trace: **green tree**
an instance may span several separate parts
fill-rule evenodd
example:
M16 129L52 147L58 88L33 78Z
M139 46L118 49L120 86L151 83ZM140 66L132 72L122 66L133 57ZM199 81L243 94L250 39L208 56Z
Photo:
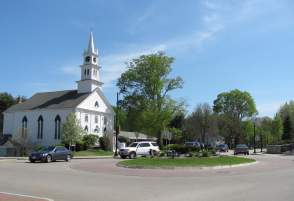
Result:
M213 108L214 112L220 115L225 119L226 125L230 131L231 135L235 140L235 144L239 143L239 142L244 140L244 133L242 129L242 121L246 118L252 117L253 115L257 113L255 103L252 97L248 92L236 89L229 92L224 92L219 94L214 102L214 104Z
M283 124L283 129L282 140L291 140L292 138L292 134L293 130L290 117L289 115L288 115L284 117Z
M161 144L161 132L169 123L176 112L184 105L173 100L169 96L169 92L182 87L184 81L179 77L173 78L169 78L169 75L172 70L171 65L175 59L167 56L163 53L155 53L157 54L143 55L133 60L127 64L127 71L123 73L119 79L117 84L123 97L122 106L127 113L127 118L128 130L133 131L139 131L144 132L150 135L157 136L159 140Z
M274 118L272 122L272 141L269 143L275 143L281 140L283 131L283 125L281 117L277 114Z
M291 102L287 102L283 105L281 107L278 112L278 117L279 115L282 120L283 128L283 134L282 139L287 140L293 139L294 137L294 101L289 101Z
M73 113L70 113L67 117L65 122L63 123L62 128L62 133L61 140L62 138L62 143L67 144L70 146L74 145L81 142L83 134L85 134L85 131L81 128L80 123L76 117L77 116Z
M207 138L210 134L210 136L217 134L218 131L217 126L217 120L216 116L213 112L211 106L207 103L203 103L205 104L200 104L196 107L192 113L192 114L187 117L185 125L190 138L194 140L198 138L204 143L207 143Z

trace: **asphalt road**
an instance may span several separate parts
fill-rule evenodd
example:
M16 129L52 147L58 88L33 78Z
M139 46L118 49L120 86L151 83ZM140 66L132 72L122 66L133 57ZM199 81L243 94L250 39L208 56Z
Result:
M0 192L14 193L49 198L56 201L116 201L120 200L153 201L245 201L294 201L294 156L265 155L251 156L257 159L259 163L249 166L219 169L195 169L157 170L133 170L116 167L115 164L118 160L108 159L73 160L69 163L64 162L48 163L39 163L33 164L23 161L17 161L13 160L5 161L0 161Z

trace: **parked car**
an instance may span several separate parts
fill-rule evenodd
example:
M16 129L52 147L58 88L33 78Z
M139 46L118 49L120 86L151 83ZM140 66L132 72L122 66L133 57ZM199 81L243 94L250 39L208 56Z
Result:
M236 145L236 147L234 151L234 155L240 154L249 155L249 149L247 145L245 144L240 144Z
M192 147L201 148L201 144L197 141L188 141L183 144L188 147Z
M44 147L37 151L30 154L29 159L29 161L33 163L37 161L46 162L50 162L58 160L61 160L70 161L72 157L73 156L71 151L66 148L62 146L51 146L47 147Z
M119 155L124 159L128 157L131 159L135 158L138 156L142 156L155 155L159 153L160 152L159 147L155 142L149 141L144 141L140 142L134 142L132 143L128 146L119 150Z
M217 145L216 149L218 150L216 151L223 152L228 152L229 150L229 148L227 144L219 144L221 145Z

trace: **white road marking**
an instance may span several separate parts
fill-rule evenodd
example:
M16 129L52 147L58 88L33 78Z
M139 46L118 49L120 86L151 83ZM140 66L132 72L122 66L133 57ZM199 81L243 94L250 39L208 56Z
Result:
M43 199L49 201L53 201L55 200L43 197L31 196L22 194L18 194L6 192L0 192L0 194L3 193L1 194L13 195L18 196L31 198L38 199Z

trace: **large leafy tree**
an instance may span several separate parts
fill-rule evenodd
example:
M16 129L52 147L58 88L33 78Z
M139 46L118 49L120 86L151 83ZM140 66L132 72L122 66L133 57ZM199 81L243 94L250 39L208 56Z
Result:
M170 78L169 75L172 70L171 65L175 59L167 56L161 52L155 54L143 55L127 63L127 71L124 72L118 80L117 85L119 87L120 93L124 96L121 105L127 113L127 120L128 130L137 131L141 131L151 135L157 136L160 141L161 138L161 132L168 124L176 112L181 109L183 105L171 99L169 93L174 90L182 87L183 81L180 77Z
M227 92L220 93L214 101L214 105L213 108L214 112L222 116L225 121L226 126L230 132L231 137L234 137L235 141L235 143L239 143L239 142L244 140L244 134L242 130L242 121L252 116L257 113L256 106L254 101L252 97L248 92L236 89L231 91Z
M76 117L77 116L73 113L70 113L67 117L65 122L63 123L62 128L62 133L61 137L62 143L66 144L70 146L74 145L77 143L81 142L83 134L86 132L81 128L80 123Z

